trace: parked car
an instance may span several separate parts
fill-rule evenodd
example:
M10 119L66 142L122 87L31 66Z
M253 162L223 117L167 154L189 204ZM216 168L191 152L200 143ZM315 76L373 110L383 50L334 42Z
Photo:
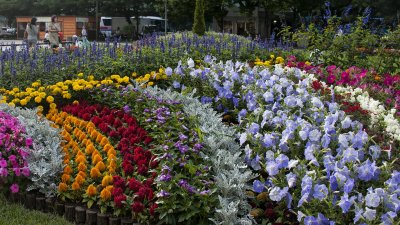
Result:
M10 38L15 36L15 28L3 27L2 27L0 31L0 38Z

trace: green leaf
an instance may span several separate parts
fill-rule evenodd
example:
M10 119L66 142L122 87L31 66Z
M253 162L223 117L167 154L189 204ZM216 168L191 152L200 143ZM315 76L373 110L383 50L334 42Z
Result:
M89 200L87 203L87 207L90 208L91 208L94 203L94 201L93 200Z

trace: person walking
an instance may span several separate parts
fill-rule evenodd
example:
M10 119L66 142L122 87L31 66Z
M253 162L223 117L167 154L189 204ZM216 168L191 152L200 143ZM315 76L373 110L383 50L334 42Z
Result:
M27 24L27 26L25 32L26 37L29 47L33 47L37 44L38 38L38 28L36 24L37 19L34 16L31 20L31 22Z
M58 22L58 19L56 15L53 15L51 18L51 23L50 23L48 28L49 34L49 39L50 45L52 48L56 48L58 47L60 42L59 41L59 34L57 34L61 31L60 26Z

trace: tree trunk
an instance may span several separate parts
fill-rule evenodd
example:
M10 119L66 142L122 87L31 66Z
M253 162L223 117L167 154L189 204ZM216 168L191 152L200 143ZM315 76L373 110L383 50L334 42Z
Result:
M264 24L266 33L266 37L269 38L270 38L271 34L271 27L272 15L274 14L265 7L265 11Z

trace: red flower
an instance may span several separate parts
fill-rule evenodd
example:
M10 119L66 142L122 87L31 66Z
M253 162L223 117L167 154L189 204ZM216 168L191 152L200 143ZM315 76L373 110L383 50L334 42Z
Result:
M126 175L131 174L133 173L134 169L133 165L126 161L125 160L122 164L123 169Z
M117 208L122 208L123 206L123 205L122 201L126 201L126 196L124 195L117 195L119 196L115 196L114 199L114 203Z
M144 142L147 146L152 140L152 138L150 137L146 137L144 141Z
M138 169L137 170L140 175L146 175L148 171L148 167L143 165L144 166L138 166Z
M155 203L153 204L151 204L150 209L150 213L153 217L155 213L155 211L158 207L159 206Z
M144 206L141 202L137 201L136 201L132 204L131 209L132 207L133 212L138 213L142 212L144 210Z
M114 138L118 138L119 137L119 133L117 131L113 130L109 133L110 138L111 137Z
M123 194L123 189L120 187L115 187L114 189L113 187L112 194L114 196L118 196Z
M89 121L91 118L91 114L87 113L83 114L81 118L86 121Z
M124 191L125 187L125 180L121 177L116 175L114 176L113 177L113 181L114 187L119 187L123 189Z
M137 192L142 186L142 184L134 178L131 178L129 181L129 187L132 191Z
M98 127L99 125L102 121L98 116L93 116L95 117L91 117L93 118L91 119L94 124Z
M110 127L105 123L104 122L100 124L99 123L98 128L104 133L108 133L110 131Z
M150 164L150 166L152 169L157 168L157 167L159 163L157 160L152 160Z
M115 119L113 125L115 128L118 128L124 124L118 119Z

